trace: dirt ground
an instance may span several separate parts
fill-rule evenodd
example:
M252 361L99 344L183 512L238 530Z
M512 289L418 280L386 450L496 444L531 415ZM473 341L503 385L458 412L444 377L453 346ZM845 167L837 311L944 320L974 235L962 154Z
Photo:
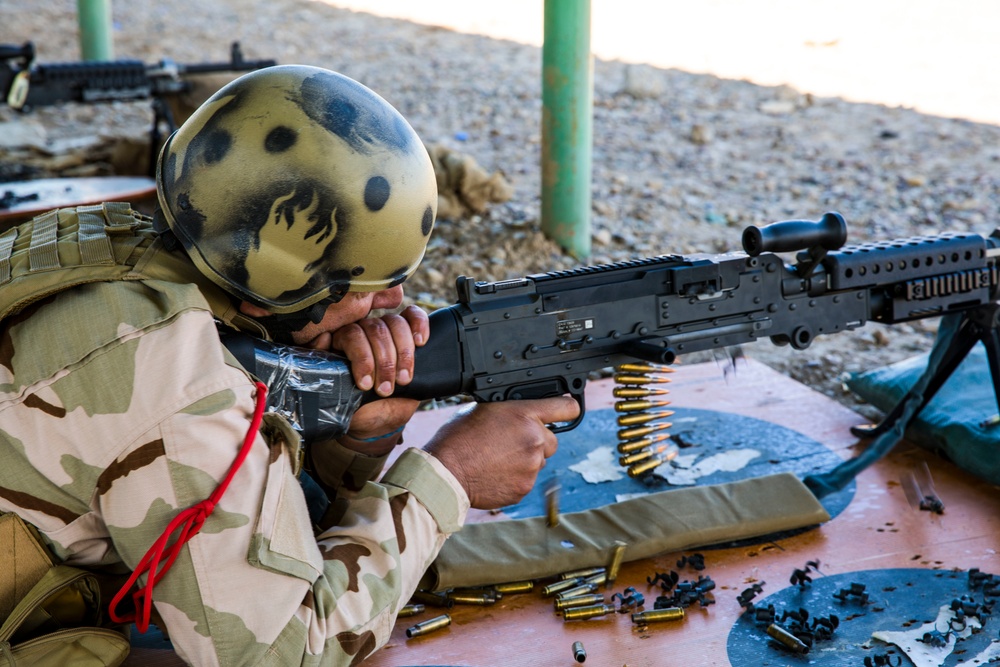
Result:
M826 210L839 210L848 219L850 241L881 240L950 231L992 232L1000 205L1000 86L996 85L1000 46L992 33L1000 18L1000 5L990 2L818 0L814 2L714 0L696 3L593 0L594 104L592 256L583 260L570 256L540 232L541 2L514 0L500 5L440 0L422 2L341 0L168 0L135 0L113 4L115 56L153 62L169 57L180 63L226 60L231 40L239 40L247 57L323 66L347 74L373 88L400 110L426 142L466 154L511 185L511 198L478 213L439 219L422 269L409 283L409 297L431 307L454 301L454 279L461 274L488 281L656 254L737 251L742 227L791 218L817 218ZM110 174L128 171L113 155L122 142L146 142L151 115L148 102L41 108L25 115L0 107L0 172L19 177ZM801 353L760 342L741 351L862 412L878 415L843 388L843 377L928 350L936 320L889 327L872 324L852 333L821 338ZM41 63L79 58L76 3L72 0L37 0L0 5L0 43L35 42ZM729 354L701 355L728 364Z

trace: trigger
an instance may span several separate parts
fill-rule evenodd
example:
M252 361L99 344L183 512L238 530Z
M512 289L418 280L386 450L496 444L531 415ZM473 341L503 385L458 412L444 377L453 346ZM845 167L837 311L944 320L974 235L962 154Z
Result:
M573 421L555 423L546 425L554 433L559 433L569 431L577 427L582 421L585 415L586 407L583 392L571 395L577 403L580 409L578 416Z

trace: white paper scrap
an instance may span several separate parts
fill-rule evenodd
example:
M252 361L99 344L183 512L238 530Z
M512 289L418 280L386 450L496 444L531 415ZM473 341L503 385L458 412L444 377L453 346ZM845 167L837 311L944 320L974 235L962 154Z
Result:
M611 447L598 447L591 451L585 460L570 466L569 469L580 474L588 483L599 483L621 479L624 475L618 463L616 454Z
M760 451L748 448L730 450L704 458L698 463L684 467L673 467L660 473L671 485L694 485L699 478L720 471L734 472L743 468L751 461L760 456Z

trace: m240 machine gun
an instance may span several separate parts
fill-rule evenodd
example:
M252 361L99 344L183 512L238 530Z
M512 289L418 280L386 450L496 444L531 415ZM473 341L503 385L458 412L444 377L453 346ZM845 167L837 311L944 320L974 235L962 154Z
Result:
M426 346L417 349L413 381L394 394L423 400L464 394L483 402L571 395L581 404L581 417L572 423L552 425L554 431L573 429L583 417L584 391L590 372L638 360L670 365L682 353L746 344L763 339L798 349L807 348L816 337L856 329L871 321L893 324L943 315L941 330L926 375L878 427L856 433L877 438L865 453L828 473L804 480L819 497L844 486L861 470L889 450L901 437L906 425L931 398L978 340L986 344L995 392L1000 397L1000 228L987 237L971 233L952 233L846 246L847 226L841 214L827 213L818 221L787 221L743 230L743 251L714 255L668 255L539 274L491 283L458 278L456 304L431 313L431 334ZM257 339L252 354L233 352L272 387L272 394L286 413L297 416L304 433L343 430L357 406L371 398L354 387L346 361L333 355L276 346ZM786 263L777 253L797 252L796 263Z

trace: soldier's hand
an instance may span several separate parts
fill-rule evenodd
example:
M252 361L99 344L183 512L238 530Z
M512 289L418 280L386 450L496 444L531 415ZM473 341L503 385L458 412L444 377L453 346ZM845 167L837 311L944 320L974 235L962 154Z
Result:
M472 507L480 509L494 509L518 502L531 490L541 469L557 449L557 438L545 424L574 420L579 413L579 405L568 396L543 399L479 404L462 410L439 430L425 448L448 468L466 490Z
M427 313L418 307L411 305L399 313L366 318L344 326L332 332L332 348L342 351L351 362L352 375L358 387L366 391L373 388L379 396L390 396L397 384L408 385L413 378L415 349L427 341L430 327Z

